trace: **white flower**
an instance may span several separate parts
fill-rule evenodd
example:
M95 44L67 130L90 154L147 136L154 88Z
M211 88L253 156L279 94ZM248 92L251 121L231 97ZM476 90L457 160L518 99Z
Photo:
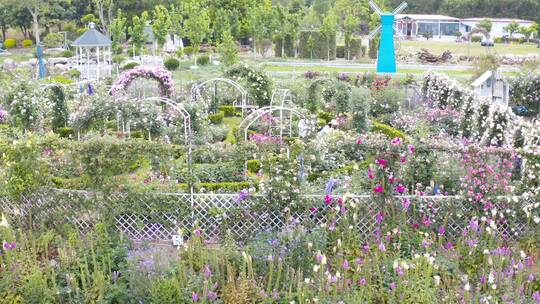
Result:
M435 275L434 278L435 283L438 287L440 284L441 279L440 276L436 275Z
M470 292L470 284L468 283L466 283L464 287L464 290L468 292L469 290Z

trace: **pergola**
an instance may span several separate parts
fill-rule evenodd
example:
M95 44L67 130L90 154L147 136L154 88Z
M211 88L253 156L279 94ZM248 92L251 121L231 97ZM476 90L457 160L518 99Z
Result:
M81 73L81 79L99 79L105 77L111 76L112 69L111 62L111 40L107 37L95 29L95 23L91 22L87 31L73 42L72 46L76 47L76 58L77 68Z

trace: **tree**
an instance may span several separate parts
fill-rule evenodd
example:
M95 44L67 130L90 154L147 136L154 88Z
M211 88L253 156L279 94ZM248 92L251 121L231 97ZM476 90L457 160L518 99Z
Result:
M359 21L356 17L351 14L350 14L345 18L344 25L344 36L345 44L347 55L347 60L350 60L351 46L352 36L356 28L358 27Z
M476 24L477 29L478 28L485 29L488 33L491 32L492 26L492 22L488 19L483 19L483 20Z
M506 31L510 34L510 37L512 37L514 33L517 33L519 31L520 27L519 23L515 22L512 22L508 24L504 29Z
M168 34L172 24L171 17L167 9L162 5L157 5L154 9L153 16L152 29L157 43L160 48L162 48L166 41L166 38Z
M524 27L520 27L518 31L520 33L527 39L527 42L529 42L532 34L534 33L534 29L532 27L522 26Z
M2 34L2 41L4 41L8 38L6 37L7 33L7 29L11 26L13 25L13 18L14 14L13 10L10 5L2 4L0 4L0 27Z
M222 36L221 41L218 46L218 50L221 56L221 59L226 66L230 66L235 64L238 60L238 51L236 42L233 37L229 29L229 31L224 32Z
M171 11L170 16L171 25L170 28L173 33L181 37L184 35L183 28L183 23L184 19L183 12L182 8L178 6L172 5L170 11Z
M250 31L255 41L255 51L258 47L260 53L264 56L266 50L263 46L263 42L268 39L271 39L277 28L275 12L272 10L271 1L265 0L258 6L254 10L249 21L251 31Z
M125 34L127 23L127 18L123 14L121 9L118 9L116 18L112 21L109 27L112 43L112 50L117 54L120 48L120 45L125 38Z
M335 15L331 14L329 14L323 19L323 24L321 28L321 34L325 37L327 46L327 59L329 62L330 58L330 50L332 38L334 38L337 32L338 25L337 22Z
M49 11L52 6L58 3L63 2L68 2L71 0L5 0L6 4L10 4L16 7L24 8L30 13L32 17L33 29L36 44L40 44L40 33L39 18L44 14Z
M147 39L147 34L145 33L145 29L148 19L148 14L145 10L141 15L141 17L137 16L133 16L132 21L132 26L128 30L130 37L130 42L134 49L134 55L140 52Z
M204 7L199 3L193 2L188 4L187 9L189 18L185 20L183 24L186 37L189 39L193 48L195 56L195 66L197 63L197 56L201 44L208 36L210 32L210 19L208 9Z
M93 2L96 8L100 22L100 26L105 35L109 36L109 26L113 19L113 9L114 1L112 0L93 0ZM107 12L104 11L107 10Z

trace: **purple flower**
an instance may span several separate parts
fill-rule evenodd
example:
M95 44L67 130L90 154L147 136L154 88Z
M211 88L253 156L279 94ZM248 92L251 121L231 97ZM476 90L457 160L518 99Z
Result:
M384 219L383 214L384 213L380 212L378 213L377 213L376 217L376 221L378 225L382 225L381 224L383 220Z
M350 266L349 265L349 261L345 259L343 262L343 269L345 270L349 270Z
M532 297L534 301L535 299L536 303L536 304L540 304L540 292L535 292L536 293L533 293Z
M17 245L16 242L8 243L10 242L4 242L3 245L3 247L5 251L12 250L16 249Z
M384 243L381 242L378 247L381 252L385 252L386 251L386 247Z
M359 280L359 284L362 286L366 285L366 283L367 283L365 278L363 277Z
M204 272L204 276L207 280L212 276L212 272L209 266L205 266L203 272Z
M199 298L198 294L195 292L193 292L192 295L192 301L194 302L198 302Z
M406 188L402 184L398 184L396 187L396 192L400 193L400 194L405 192Z
M471 219L470 223L469 224L469 228L470 226L471 230L476 231L474 232L478 231L479 226L478 221L477 219Z
M212 301L213 301L217 300L218 296L216 292L210 291L208 291L207 294L209 300Z
M194 234L196 237L200 237L202 233L202 230L200 228L196 228L198 229L195 229Z
M399 266L397 266L396 271L397 275L399 276L403 276L404 274L404 273L403 269Z
M409 153L413 154L415 151L415 147L411 144L409 144L408 147Z
M318 211L317 207L310 207L309 209L312 214L313 214L317 213L317 209Z
M438 235L441 236L445 235L445 228L446 227L443 226L439 227L438 231Z
M405 211L408 210L408 209L410 205L410 200L408 198L404 198L402 201L402 206Z
M239 203L245 200L249 197L249 190L247 189L242 189L239 193L237 198L236 199L236 203Z
M398 287L397 286L396 282L392 282L390 285L390 287L393 291L394 290Z

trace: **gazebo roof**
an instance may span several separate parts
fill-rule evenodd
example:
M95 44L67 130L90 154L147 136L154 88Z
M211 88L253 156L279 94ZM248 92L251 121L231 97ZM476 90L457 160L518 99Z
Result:
M95 23L90 23L90 27L83 35L78 38L73 42L72 46L79 47L92 47L111 46L111 39L101 33L95 29Z

